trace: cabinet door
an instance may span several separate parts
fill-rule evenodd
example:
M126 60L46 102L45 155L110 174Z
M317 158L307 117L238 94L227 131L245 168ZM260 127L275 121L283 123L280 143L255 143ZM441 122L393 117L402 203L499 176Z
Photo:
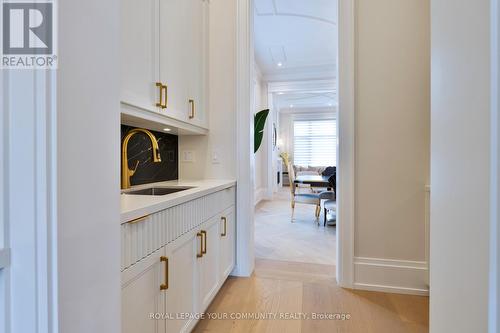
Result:
M163 248L154 253L135 264L122 273L122 333L166 333L166 320L162 319L152 319L150 315L164 315L166 312L166 295L165 291L160 290L160 286L166 282L166 274L165 266L168 262L162 261L162 257L165 257L165 252Z
M159 79L158 55L159 49L159 27L158 14L159 0L122 0L121 13L121 79L121 101L134 106L153 111L158 111L156 104L159 100L159 88L155 87Z
M208 2L205 0L186 0L189 6L190 18L190 24L188 50L187 59L189 59L188 73L189 77L188 96L191 101L189 107L189 113L188 117L190 122L199 126L206 127L206 105L207 77L206 73L207 65L207 54L208 48L207 44L208 38Z
M224 212L221 217L220 226L219 224L220 231L219 236L220 234L220 277L224 281L234 268L235 258L235 211L234 206Z
M169 333L182 332L189 332L196 321L192 318L179 316L179 314L191 314L196 313L196 303L197 273L196 268L197 264L196 253L197 246L196 241L196 233L190 233L176 240L173 244L167 251L169 259L169 288L167 291L167 308L169 313L176 317L168 320L167 325L167 330Z
M159 0L160 26L160 49L159 53L160 75L160 81L167 86L167 108L161 112L168 116L183 121L187 121L189 103L188 99L189 67L189 59L187 58L191 27L189 8L190 10L189 1L185 0Z
M203 257L199 259L200 298L199 296L200 306L200 311L205 311L218 290L219 278L219 244L220 240L219 233L219 217L217 216L202 224L202 232L205 232L204 252Z

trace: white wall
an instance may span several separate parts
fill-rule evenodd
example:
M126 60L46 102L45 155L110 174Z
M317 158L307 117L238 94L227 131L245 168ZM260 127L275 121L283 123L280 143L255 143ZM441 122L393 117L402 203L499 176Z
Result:
M210 131L207 136L179 136L180 165L179 179L198 179L217 178L221 179L236 178L236 81L236 22L235 15L236 11L234 2L227 0L215 0L210 2L209 9L209 94L208 98L209 112L209 125ZM182 162L182 151L191 150L195 153L195 162ZM212 155L215 151L219 160L216 164L212 162Z
M288 113L279 113L279 130L278 137L282 144L279 146L280 152L287 152L289 155L291 161L293 161L293 115Z
M120 172L119 59L119 19L120 9L119 0L65 0L59 2L59 68L57 73L58 187L58 205L59 325L59 333L120 332L120 203Z
M425 256L425 185L429 183L430 133L430 17L429 0L358 0L357 7L356 53L357 57L356 80L356 136L355 258L355 282L369 288L377 285L399 287L396 291L421 291L425 289L425 275L423 271ZM397 270L389 271L383 266L389 262L383 260L392 260L389 264L399 266ZM402 266L412 268L400 270Z
M490 42L489 38L490 0L432 0L432 93L431 232L431 266L430 331L435 333L446 332L487 332L488 312L489 233L490 135Z

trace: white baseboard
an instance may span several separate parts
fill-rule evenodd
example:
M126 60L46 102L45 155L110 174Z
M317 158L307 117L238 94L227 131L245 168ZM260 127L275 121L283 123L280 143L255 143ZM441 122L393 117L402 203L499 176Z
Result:
M255 190L255 205L256 205L261 201L265 199L267 199L267 188L259 188Z
M428 270L426 262L416 261L395 260L375 258L354 257L354 288L357 289L375 291L419 295L429 295L429 287L427 284L427 278Z

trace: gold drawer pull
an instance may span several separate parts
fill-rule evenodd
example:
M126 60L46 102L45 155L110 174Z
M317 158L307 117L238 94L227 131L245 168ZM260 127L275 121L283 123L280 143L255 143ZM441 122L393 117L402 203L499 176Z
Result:
M130 224L134 224L139 223L146 220L151 215L146 215L141 217L140 217L127 222L125 223Z
M206 254L207 252L207 232L203 230L200 232L203 236L204 240L203 244L204 242L204 247L202 249L202 254Z
M222 234L221 232L221 236L224 237L227 235L227 218L225 217L221 217L222 221L223 219L224 225L224 229L222 230L224 230Z
M189 119L193 119L195 116L195 101L193 99L189 99L189 102L191 106L191 112L189 116Z
M163 108L161 109L166 109L168 105L168 87L167 85L163 85L162 88L163 92L164 91L163 95L164 99L164 103L161 107Z
M156 106L159 107L163 107L163 103L162 105L163 99L163 86L161 82L156 82L156 87L159 87L159 91L160 93L159 98L159 102L156 103Z
M160 260L161 262L165 262L165 272L164 270L165 276L165 284L161 284L160 286L160 290L167 290L169 287L169 262L168 257L162 256L161 255Z
M156 82L156 87L158 87L160 92L159 98L159 102L156 103L156 106L161 108L163 109L167 108L168 98L168 89L167 85L164 85L160 82Z
M197 237L200 237L200 253L197 253L197 258L199 258L203 257L203 235L200 231L198 234L197 232Z

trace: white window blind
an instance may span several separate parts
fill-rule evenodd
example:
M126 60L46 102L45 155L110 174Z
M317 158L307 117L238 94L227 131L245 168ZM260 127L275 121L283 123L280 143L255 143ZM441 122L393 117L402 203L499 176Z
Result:
M294 120L294 164L301 166L336 166L336 148L337 144L336 119L324 119L320 120Z

